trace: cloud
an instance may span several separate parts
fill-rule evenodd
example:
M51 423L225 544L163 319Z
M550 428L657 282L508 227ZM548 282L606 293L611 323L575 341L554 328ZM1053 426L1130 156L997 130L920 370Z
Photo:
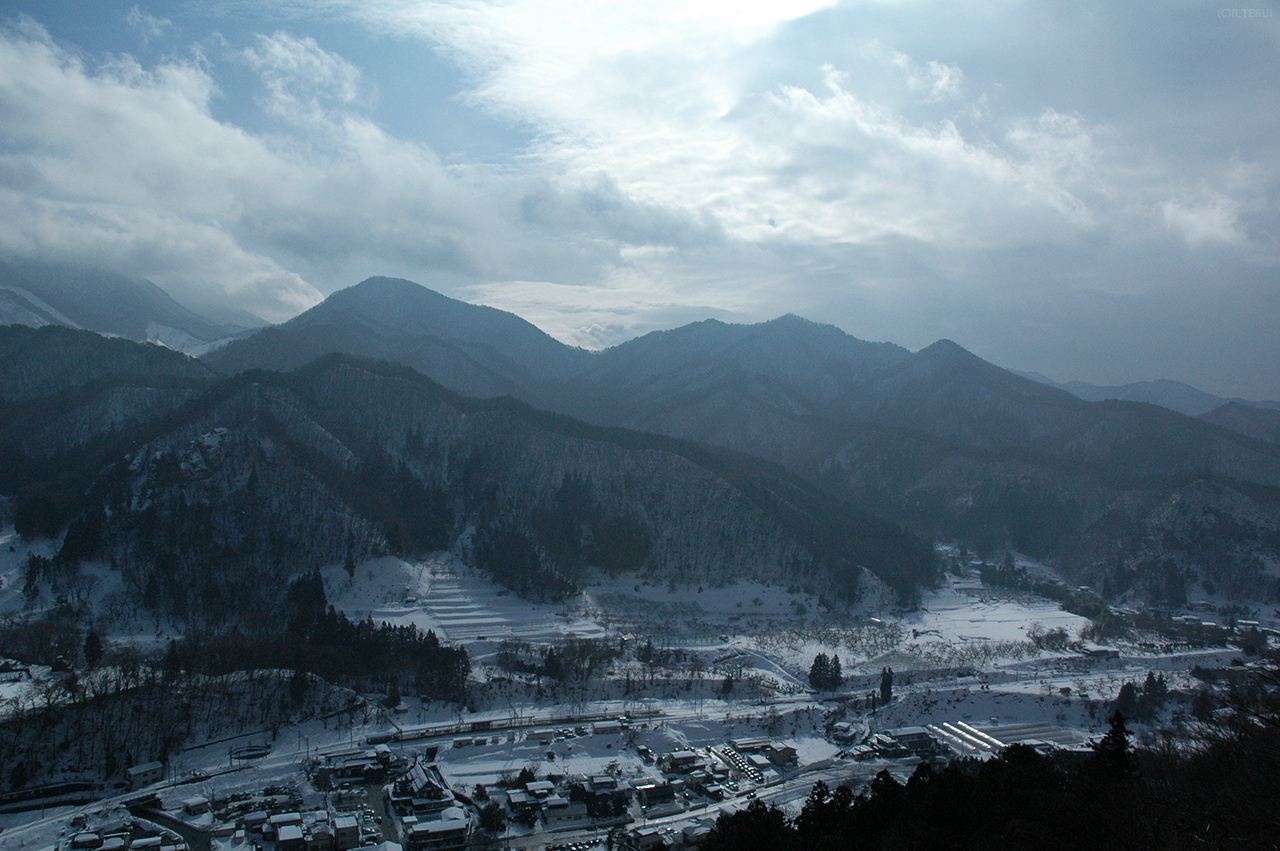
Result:
M318 121L331 110L349 108L372 97L366 93L362 94L360 72L355 66L338 55L324 51L311 37L297 38L287 33L278 31L271 36L257 35L255 45L244 50L243 56L252 68L259 73L268 93L265 103L268 112L296 121Z
M521 312L566 339L590 346L707 315L752 322L792 310L865 335L921 346L943 335L994 355L1054 350L1064 369L1036 360L1041 371L1073 378L1071 345L1087 345L1101 371L1139 338L1167 354L1176 346L1238 371L1214 319L1245 335L1244 317L1268 314L1264 280L1279 267L1280 146L1267 96L1276 81L1272 25L1228 26L1192 4L1087 7L1019 2L974 10L932 2L575 3L564 0L233 0L231 12L256 11L219 56L170 54L152 66L115 54L95 65L26 23L0 37L0 245L100 254L191 292L226 293L241 306L280 316L366 274L390 273ZM444 114L497 129L482 156L455 132L445 160L408 132ZM1129 317L1162 316L1163 331L1120 330L1084 305L1118 299ZM433 59L408 75L416 51Z
M1239 243L1243 238L1236 225L1239 213L1231 199L1219 193L1205 191L1200 198L1192 200L1172 199L1165 201L1161 206L1164 220L1168 227L1181 235L1190 246L1197 246L1208 243Z
M968 241L981 245L1064 238L1096 226L1110 211L1093 208L1107 196L1103 160L1086 117L1045 107L973 133L960 125L986 109L987 92L971 91L962 67L935 56L916 57L874 38L860 39L847 65L815 64L818 85L797 85L760 75L774 58L760 50L788 22L827 5L787 10L761 3L737 14L730 5L708 4L683 14L681 4L638 7L539 0L454 4L385 0L351 7L350 13L374 26L427 39L452 55L473 77L467 97L483 109L532 125L538 132L533 159L564 183L588 184L603 178L639 205L695 220L715 220L727 236L747 242L787 240L810 244L865 241L904 236L924 241ZM921 105L933 111L927 119L908 115Z
M220 90L201 58L169 59L147 69L127 56L111 56L97 68L57 46L39 26L27 21L0 34L0 192L8 198L0 212L0 249L16 252L54 252L78 259L112 263L165 284L180 301L206 302L221 293L235 305L272 319L283 319L319 301L321 293L308 277L345 284L374 257L381 270L394 263L413 269L480 275L502 253L483 250L505 227L495 211L514 190L482 173L446 169L428 148L389 136L357 109L363 93L356 69L310 40L281 33L259 38L244 58L260 75L273 113L303 127L286 133L258 134L212 118L211 105Z
M134 5L125 16L126 23L133 29L138 32L141 39L144 44L164 37L168 29L172 27L171 19L152 16L141 11L140 6Z

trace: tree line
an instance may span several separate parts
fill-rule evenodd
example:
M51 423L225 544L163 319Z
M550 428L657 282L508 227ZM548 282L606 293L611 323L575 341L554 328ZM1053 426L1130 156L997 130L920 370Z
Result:
M922 761L904 784L883 770L861 792L844 785L832 790L820 781L795 817L757 800L741 811L720 816L702 851L829 851L928 848L965 849L1124 849L1275 848L1280 840L1280 825L1275 816L1280 760L1280 669L1273 665L1242 692L1230 720L1214 725L1198 725L1188 738L1153 749L1134 749L1124 714L1112 713L1109 732L1087 753L1056 752L1047 756L1026 745L1013 745L985 763L969 758L954 760L941 769ZM1160 695L1158 678L1143 694Z

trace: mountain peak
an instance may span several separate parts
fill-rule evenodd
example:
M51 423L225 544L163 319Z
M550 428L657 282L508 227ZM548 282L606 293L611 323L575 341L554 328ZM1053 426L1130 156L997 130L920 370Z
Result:
M920 350L920 353L928 352L932 354L946 356L954 356L962 354L972 355L968 350L948 338L943 338Z

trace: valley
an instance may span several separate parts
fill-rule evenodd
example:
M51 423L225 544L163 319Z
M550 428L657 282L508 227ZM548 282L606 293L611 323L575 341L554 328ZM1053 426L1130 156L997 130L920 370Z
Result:
M164 347L57 325L0 328L0 848L321 851L481 848L692 848L737 818L804 824L832 793L841 813L940 777L983 777L1021 759L1092 777L1122 715L1142 752L1191 759L1212 736L1238 735L1249 701L1268 700L1280 622L1280 448L1268 437L1274 410L1231 400L1198 418L1145 402L1085 399L991 365L945 339L914 353L792 316L750 326L707 321L639 338L600 353L568 348L512 314L455 301L407 281L374 277L279 326L206 347L200 360Z
M89 832L143 808L162 813L149 823L187 825L179 832L199 848L237 848L235 799L272 787L292 796L277 812L379 813L378 838L410 844L407 833L420 821L397 821L386 809L381 781L414 764L429 765L465 814L465 843L499 841L514 848L586 847L655 836L676 847L688 847L718 816L759 800L796 813L817 784L862 786L884 770L905 783L922 759L988 758L1003 745L1027 741L1037 748L1085 751L1100 738L1123 685L1159 676L1165 696L1136 727L1139 742L1154 742L1157 731L1192 725L1196 695L1217 693L1247 658L1240 638L1249 625L1198 638L1135 630L1104 645L1082 639L1091 622L1033 594L983 585L976 560L928 591L914 611L897 608L887 587L850 610L830 611L814 595L746 581L715 588L597 575L577 594L553 605L520 599L446 551L417 562L387 557L360 562L352 576L338 563L322 570L326 598L347 617L416 627L465 648L471 661L465 705L422 699L410 692L358 691L358 702L322 711L315 693L269 729L228 730L175 742L158 781L134 792L91 783L91 804L46 805L38 797L0 812L4 848L63 847L70 822ZM59 684L54 703L75 701L64 672L28 665L27 680L1 685L0 706L7 715L30 713ZM145 616L103 631L109 654L160 647L181 635ZM15 581L18 548L3 559L0 613L11 618L26 605ZM839 685L814 689L808 676L817 655L841 659ZM349 764L374 765L378 748L389 760L387 773L336 780ZM558 811L562 800L620 801L617 810ZM486 802L499 802L502 831L484 831ZM222 816L184 814L185 801L208 800ZM1259 614L1262 635L1276 634L1280 619ZM545 781L553 791L532 799L523 786ZM114 593L106 584L89 592L91 606ZM1052 569L1029 560L1021 566L1046 575ZM889 700L883 701L884 672L892 669ZM944 547L938 554L954 565L958 550ZM65 763L56 781L80 776ZM0 544L26 546L8 531ZM766 744L781 756L758 758Z

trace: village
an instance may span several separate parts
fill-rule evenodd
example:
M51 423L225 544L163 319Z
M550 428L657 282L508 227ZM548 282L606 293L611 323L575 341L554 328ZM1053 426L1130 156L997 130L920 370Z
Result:
M773 631L683 641L645 637L636 606L623 610L627 621L595 627L616 642L618 655L585 691L541 694L548 685L541 673L512 673L511 636L496 642L487 633L517 625L526 654L576 641L585 610L565 614L515 602L473 576L446 575L437 563L416 589L436 612L399 592L378 601L385 617L424 612L447 637L471 636L477 704L465 712L408 696L367 695L360 713L189 747L169 758L127 768L124 788L100 799L70 784L32 810L32 800L0 800L0 847L36 851L343 851L371 846L386 851L440 851L474 847L551 848L696 848L719 816L759 800L795 812L817 783L858 788L883 771L904 782L923 760L940 766L955 758L986 759L1013 744L1087 755L1124 687L1152 705L1139 739L1193 715L1197 695L1210 695L1248 671L1245 634L1271 641L1271 628L1249 621L1223 628L1200 613L1179 615L1180 641L1118 641L1108 646L1075 638L1088 623L1044 601L985 589L955 576L917 612L865 619L861 626L811 626L788 633L762 613L756 624L773 623ZM720 597L721 613L708 613L708 625L730 631L741 600L763 591L751 586ZM820 657L835 665L842 650L846 667L837 682L810 685ZM45 675L10 662L0 671L10 691ZM796 600L775 594L763 606L794 613ZM445 604L467 613L443 624L436 614Z
M165 781L166 766L151 762L128 770L129 783L140 793L98 813L93 827L84 815L71 819L57 846L70 851L202 851L208 849L286 851L350 851L357 848L414 851L456 851L475 846L478 835L503 847L573 849L602 845L624 849L695 849L718 816L758 798L784 802L802 798L819 778L830 785L862 782L882 770L908 775L921 760L943 761L955 755L987 756L1015 741L1031 741L1042 747L1081 745L1070 733L1047 724L1000 728L1008 742L962 722L927 728L911 727L873 734L861 744L848 722L833 725L830 758L802 763L795 746L769 736L748 736L658 753L646 743L667 741L660 719L638 723L622 718L564 728L523 731L485 730L486 735L440 737L431 730L409 730L413 748L398 740L352 749L331 750L305 763L293 784L232 791L222 781L253 766L202 779L192 773ZM508 756L503 765L531 757L518 773L486 774L498 749ZM529 752L543 751L544 763ZM255 761L267 762L270 749Z
M422 624L468 647L473 660L470 706L460 707L398 694L366 694L347 713L208 742L192 742L166 759L129 766L122 789L47 788L48 797L0 796L0 847L32 851L347 851L354 848L413 851L493 847L528 849L694 849L721 815L760 801L796 812L817 783L858 789L883 771L904 783L923 760L940 767L957 758L987 759L1016 743L1046 752L1087 755L1126 689L1133 698L1140 743L1205 711L1254 664L1245 649L1274 641L1274 624L1241 617L1229 625L1211 622L1208 603L1168 618L1168 634L1137 630L1108 644L1082 638L1090 622L1034 595L984 587L975 577L952 574L916 611L872 614L839 618L796 614L820 606L813 598L752 584L705 593L697 589L601 585L571 607L530 604L443 559L369 574L365 583L328 577L337 604L357 616ZM609 650L598 668L579 681L548 679L546 659L585 646ZM0 666L1 687L16 695L52 673L11 663Z

